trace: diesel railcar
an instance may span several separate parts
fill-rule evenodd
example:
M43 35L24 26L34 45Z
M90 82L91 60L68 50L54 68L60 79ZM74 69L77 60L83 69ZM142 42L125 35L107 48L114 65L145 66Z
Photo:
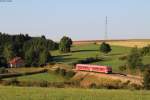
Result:
M106 73L107 74L112 73L112 68L107 66L94 65L84 64L77 64L76 66L76 70L79 71L86 71L93 72Z

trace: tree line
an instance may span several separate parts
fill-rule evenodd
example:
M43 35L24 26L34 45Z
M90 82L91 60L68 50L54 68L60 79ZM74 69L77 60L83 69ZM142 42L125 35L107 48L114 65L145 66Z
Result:
M0 33L0 67L7 67L9 62L9 61L15 57L22 57L20 58L24 59L26 67L27 66L40 66L47 63L48 61L52 59L52 57L49 51L52 50L57 50L59 48L59 44L49 39L46 39L45 36L37 37L32 37L27 34L11 35L3 33Z

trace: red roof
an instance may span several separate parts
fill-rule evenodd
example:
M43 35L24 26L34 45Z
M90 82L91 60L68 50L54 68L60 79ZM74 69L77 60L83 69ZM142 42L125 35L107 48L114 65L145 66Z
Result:
M11 64L23 63L23 59L22 61L21 57L16 57L14 58L10 61L8 62Z

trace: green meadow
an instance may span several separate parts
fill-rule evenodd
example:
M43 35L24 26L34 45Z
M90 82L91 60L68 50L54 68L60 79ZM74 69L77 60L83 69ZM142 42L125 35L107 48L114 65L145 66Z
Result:
M149 100L150 96L150 91L146 91L142 90L143 91L125 90L114 90L96 89L84 89L64 88L47 88L25 87L6 87L0 86L0 100Z
M39 73L41 74L28 75L17 77L16 76L17 80L22 81L36 82L34 81L38 82L44 81L51 82L64 82L66 80L63 76L54 74L52 73ZM7 78L3 80L9 80L13 78Z
M104 59L103 61L95 62L91 64L104 65L110 66L112 67L114 71L119 71L118 67L125 64L125 61L119 60L119 57L126 55L130 52L131 48L131 47L115 46L110 46L112 47L112 51L108 54L104 54L99 51L99 45L95 44L87 44L83 45L76 45L72 46L71 50L73 51L71 53L63 54L62 54L58 51L52 51L51 53L54 57L55 61L58 63L63 63L68 64L75 61L80 60L91 57L96 57L96 56L105 58ZM144 64L149 64L149 62L150 56L145 56L143 60Z
M127 90L117 89L119 90L96 89L68 88L50 88L30 87L24 87L6 86L0 86L0 100L149 100L150 96L150 91L142 90ZM52 51L51 53L57 63L69 64L72 62L90 57L96 57L96 56L105 58L103 59L105 60L101 61L92 63L93 64L104 65L111 66L115 72L120 70L117 68L125 63L125 61L119 60L119 57L126 55L130 52L131 48L129 47L116 46L112 46L112 52L108 54L104 54L99 52L99 45L94 44L90 44L88 45L80 45L74 46L72 47L72 51L71 53L63 54L59 53L59 51ZM17 77L18 80L23 81L39 81L58 82L64 82L66 79L62 76L51 73L40 73L42 74L29 75L25 76ZM143 59L144 64L149 64L149 62L150 56L145 56Z

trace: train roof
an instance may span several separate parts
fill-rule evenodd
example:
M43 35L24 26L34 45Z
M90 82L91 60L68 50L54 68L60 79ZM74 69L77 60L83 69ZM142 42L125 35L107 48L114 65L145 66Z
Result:
M107 68L110 66L107 66L96 65L84 64L78 64L75 66L79 66L92 67L106 67L104 68L108 67ZM111 68L112 67L110 67L110 68Z

